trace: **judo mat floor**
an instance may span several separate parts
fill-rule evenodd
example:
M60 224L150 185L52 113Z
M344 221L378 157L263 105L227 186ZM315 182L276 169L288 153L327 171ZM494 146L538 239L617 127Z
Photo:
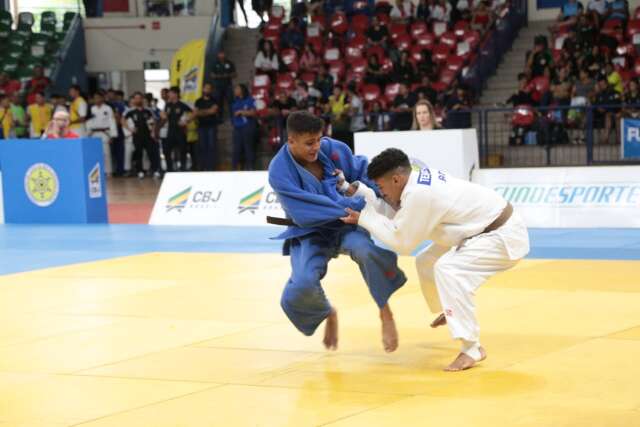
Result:
M532 231L532 257L486 283L476 295L482 340L489 357L477 367L459 374L441 371L459 351L445 328L429 329L432 318L421 295L412 258L403 256L399 262L410 280L391 300L400 336L400 348L389 355L382 350L378 314L355 264L346 256L331 261L323 286L339 313L339 351L327 353L321 345L323 326L311 337L304 337L287 321L279 306L280 293L289 273L288 259L277 254L278 242L262 242L274 229L239 231L232 229L129 226L28 227L0 225L0 421L1 427L116 426L427 426L640 426L640 232L614 229L604 232Z

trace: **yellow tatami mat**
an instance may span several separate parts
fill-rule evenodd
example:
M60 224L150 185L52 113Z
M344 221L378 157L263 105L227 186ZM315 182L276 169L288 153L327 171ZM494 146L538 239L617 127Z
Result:
M354 263L346 256L332 261L323 286L339 314L340 339L338 352L326 352L321 344L323 326L312 338L302 336L288 321L279 307L280 294L289 273L289 259L273 254L209 254L153 253L0 277L0 427L92 426L137 427L258 426L531 426L640 426L640 261L527 260L484 285L477 295L482 340L489 357L477 367L459 374L441 371L456 355L458 347L445 328L429 329L432 318L419 290L411 257L400 261L410 280L391 300L400 334L400 349L389 355L382 350L377 310Z

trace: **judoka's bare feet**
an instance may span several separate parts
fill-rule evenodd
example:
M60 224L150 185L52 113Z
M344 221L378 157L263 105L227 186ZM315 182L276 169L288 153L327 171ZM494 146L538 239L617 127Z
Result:
M443 371L453 372L460 371L468 369L472 367L477 363L485 360L487 356L485 351L483 347L480 347L479 349L481 357L477 361L468 355L461 352L453 362L448 366Z
M447 322L446 317L444 313L442 313L430 324L431 328L436 328L440 326L446 325Z
M380 316L382 324L382 336L383 346L386 352L392 352L396 350L398 346L398 335L393 315L390 308L387 303L380 311Z
M326 319L325 328L325 333L323 343L326 349L335 351L337 349L338 341L338 321L337 314L336 310L332 308L330 314Z

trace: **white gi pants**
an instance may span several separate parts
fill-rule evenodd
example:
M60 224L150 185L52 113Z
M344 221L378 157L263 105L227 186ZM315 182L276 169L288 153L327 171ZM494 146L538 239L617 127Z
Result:
M91 137L99 138L102 142L104 161L104 174L111 174L113 171L111 152L110 143L111 138L107 132L100 131L96 131L91 133Z
M529 250L529 240L526 226L521 218L514 212L511 217L503 226L491 232L482 234L466 240L459 247L449 248L432 244L417 255L416 264L423 294L431 311L435 313L444 312L451 335L454 339L462 339L469 342L479 342L479 328L475 313L474 295L479 286L496 273L504 271L514 266Z

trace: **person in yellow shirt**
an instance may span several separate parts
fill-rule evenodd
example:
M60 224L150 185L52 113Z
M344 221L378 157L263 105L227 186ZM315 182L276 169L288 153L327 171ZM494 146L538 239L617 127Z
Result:
M615 69L611 62L607 62L605 70L606 72L607 80L609 84L618 94L622 94L624 90L624 83L621 76Z
M35 95L35 102L27 107L27 115L30 125L30 138L40 138L46 129L49 122L51 121L53 112L53 106L47 102L42 92L37 92Z
M81 95L81 88L77 85L72 85L68 92L71 99L70 110L70 118L71 122L70 129L72 131L81 137L84 137L86 133L85 123L88 115L88 106L86 100Z
M13 119L10 108L11 106L10 99L6 96L0 93L0 139L8 139L12 137L12 131Z

